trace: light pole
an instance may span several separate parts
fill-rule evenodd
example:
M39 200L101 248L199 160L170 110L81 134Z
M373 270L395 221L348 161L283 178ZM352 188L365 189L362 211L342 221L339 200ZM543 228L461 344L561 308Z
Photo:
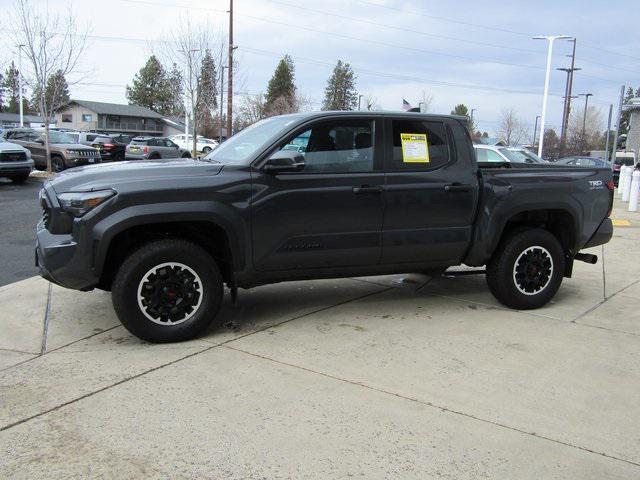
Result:
M579 94L579 96L584 96L585 98L585 104L583 118L582 139L582 149L584 152L584 149L586 145L585 137L586 133L586 122L588 103L589 97L594 95L591 93L587 93L585 94Z
M19 100L19 109L20 127L24 127L23 97L22 76L22 48L26 45L22 44L17 45L18 51L18 78Z
M426 102L422 101L420 102L419 103L418 108L420 113L422 113L422 105Z
M220 91L220 120L219 141L220 145L223 141L223 137L222 132L223 124L224 92L224 72L229 66L221 66L221 73L220 78L221 82Z
M535 147L536 137L537 128L539 119L540 119L540 115L536 115L534 127L533 137L532 146Z
M362 94L358 95L358 111L362 110L361 109L361 100L364 95L360 95Z
M565 35L552 35L550 36L536 36L531 38L538 40L547 40L548 44L547 62L546 66L545 83L543 97L543 101L540 125L541 135L538 150L538 156L542 157L542 153L544 140L544 131L546 116L546 109L550 76L552 56L553 46L553 42L558 39L569 39L573 37Z

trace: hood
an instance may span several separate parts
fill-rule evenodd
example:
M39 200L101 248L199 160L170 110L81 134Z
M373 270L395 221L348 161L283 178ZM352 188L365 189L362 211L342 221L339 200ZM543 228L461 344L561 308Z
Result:
M119 185L124 186L128 184L142 183L146 185L150 182L175 179L181 177L189 177L211 175L217 175L222 168L220 164L191 159L167 159L165 160L145 160L129 161L82 166L63 171L50 180L50 184L56 192L60 193L72 191L87 191L111 188L117 189Z
M23 147L17 144L4 141L0 141L0 151L14 151L23 152L27 150Z
M55 148L74 150L96 150L96 149L90 146L78 143L56 143L51 145L57 147Z

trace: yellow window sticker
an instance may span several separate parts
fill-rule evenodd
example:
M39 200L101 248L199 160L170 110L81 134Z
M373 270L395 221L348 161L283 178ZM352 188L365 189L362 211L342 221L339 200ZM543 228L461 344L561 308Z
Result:
M403 163L430 163L427 135L419 133L401 133Z

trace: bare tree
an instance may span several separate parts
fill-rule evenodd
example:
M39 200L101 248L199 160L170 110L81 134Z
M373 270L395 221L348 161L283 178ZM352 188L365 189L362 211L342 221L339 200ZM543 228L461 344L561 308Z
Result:
M518 118L514 108L506 108L502 110L498 130L499 137L508 145L519 145L527 135L528 132L525 123Z
M55 103L61 93L57 89L63 87L59 82L52 82L49 95L45 95L49 78L56 74L66 77L78 73L79 60L86 48L86 31L79 31L70 8L67 16L50 14L49 9L41 10L34 9L27 0L19 0L10 23L15 27L8 30L15 45L22 45L26 58L26 73L23 77L33 91L38 92L39 109L44 121L45 135L45 146L48 172L52 172L49 137L49 127L55 113ZM70 84L78 82L82 79L78 79Z
M569 120L567 136L567 149L569 154L580 154L584 153L588 150L596 149L600 142L601 137L601 133L604 127L602 112L597 107L589 106L585 115L584 108L578 108L571 111Z
M380 105L379 105L377 97L371 94L367 94L364 98L364 105L367 111L374 111L379 110L381 109Z
M212 56L216 65L222 65L222 53L224 49L224 45L219 34L214 36L206 25L195 23L191 17L185 17L178 24L177 28L169 34L170 41L164 43L165 51L161 54L168 64L174 63L183 67L185 72L182 76L183 90L185 97L185 107L191 119L191 129L193 140L193 154L197 149L197 130L201 121L203 121L203 114L207 112L212 116L216 115L213 102L203 102L204 97L211 98L202 91L202 68L203 62L208 51ZM203 103L212 103L204 106ZM220 68L217 75L221 74Z

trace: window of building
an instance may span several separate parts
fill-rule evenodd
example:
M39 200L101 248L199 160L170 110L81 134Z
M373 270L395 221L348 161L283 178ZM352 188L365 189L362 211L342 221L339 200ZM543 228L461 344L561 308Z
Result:
M62 122L65 123L72 123L72 114L62 114Z
M82 121L85 122L92 122L92 114L82 114Z

